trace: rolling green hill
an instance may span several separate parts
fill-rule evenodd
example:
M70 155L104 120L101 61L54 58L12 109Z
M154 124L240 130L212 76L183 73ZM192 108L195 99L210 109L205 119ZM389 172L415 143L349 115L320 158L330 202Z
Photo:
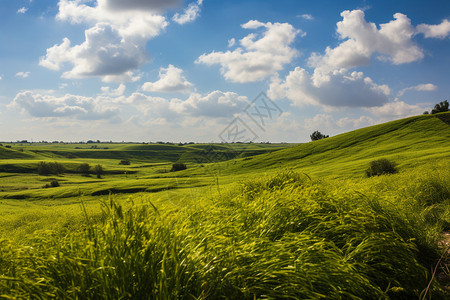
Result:
M249 171L271 171L287 167L301 170L306 173L321 176L362 176L369 161L379 158L388 158L398 163L401 169L416 167L426 164L431 164L450 159L450 112L436 115L425 115L412 117L360 129L317 141L307 143L270 153L244 159L231 166L225 173L245 173Z

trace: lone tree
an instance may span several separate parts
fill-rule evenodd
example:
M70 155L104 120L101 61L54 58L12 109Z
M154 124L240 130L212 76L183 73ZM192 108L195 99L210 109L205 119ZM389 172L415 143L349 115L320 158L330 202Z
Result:
M449 111L449 104L447 100L446 100L442 102L441 101L438 105L437 103L434 108L431 112L431 114L437 114L435 113L445 112Z
M97 178L101 178L101 176L104 172L103 167L99 164L94 167L94 171L97 176Z
M319 140L322 139L330 137L328 136L330 135L325 135L320 132L316 130L315 132L314 132L310 135L311 141Z

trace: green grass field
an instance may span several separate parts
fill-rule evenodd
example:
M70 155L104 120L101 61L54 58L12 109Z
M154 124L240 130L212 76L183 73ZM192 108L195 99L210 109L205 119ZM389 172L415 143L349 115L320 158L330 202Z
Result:
M369 127L306 144L194 144L184 145L152 144L4 144L0 149L0 299L174 299L448 299L448 251L442 243L443 233L450 230L450 113L418 116ZM399 173L366 178L365 171L372 160L386 158L398 164ZM58 175L38 175L37 165L42 161L62 163L66 172ZM84 163L103 166L104 174L98 179L94 172L81 174L78 167ZM186 163L188 169L181 171L169 172L174 162ZM43 187L56 179L58 187ZM120 160L129 160L131 165L119 165Z

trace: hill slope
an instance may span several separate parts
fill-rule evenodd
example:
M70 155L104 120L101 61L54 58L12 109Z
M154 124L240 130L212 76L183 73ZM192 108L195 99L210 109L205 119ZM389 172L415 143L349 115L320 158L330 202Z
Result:
M310 174L321 175L339 175L362 176L369 161L379 158L388 158L398 163L400 168L409 168L450 159L450 125L448 121L450 113L442 113L444 114L416 116L360 129L321 140L307 143L281 150L241 160L227 171L241 173L249 170L269 171L287 167L301 170Z

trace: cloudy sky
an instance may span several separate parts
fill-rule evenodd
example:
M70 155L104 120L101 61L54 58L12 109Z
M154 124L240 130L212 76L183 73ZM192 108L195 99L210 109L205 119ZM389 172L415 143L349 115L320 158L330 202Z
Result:
M208 142L234 139L279 142L305 142L315 130L331 135L379 123L422 113L450 96L450 0L365 0L318 0L228 0L0 0L0 141L41 140L84 141L91 139L107 141L183 141Z

